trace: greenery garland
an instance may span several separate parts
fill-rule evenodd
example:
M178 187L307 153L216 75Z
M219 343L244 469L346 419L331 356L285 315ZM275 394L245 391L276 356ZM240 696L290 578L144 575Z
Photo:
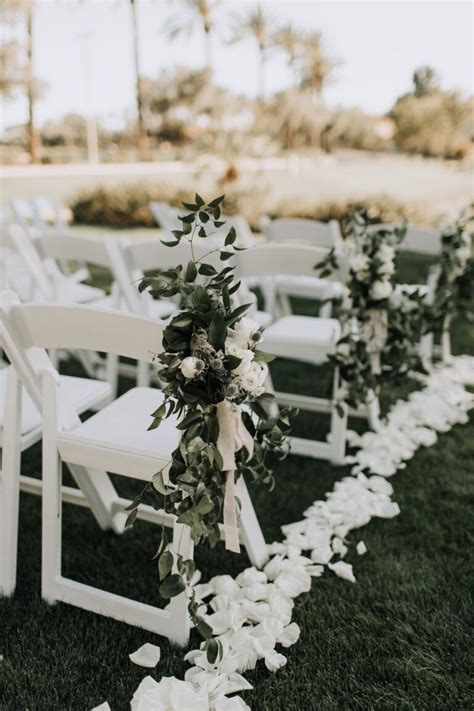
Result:
M473 291L474 263L472 256L472 240L474 232L474 207L462 212L453 224L448 226L443 230L441 238L441 252L436 266L437 276L436 289L433 302L428 312L433 331L438 338L454 316L461 313L471 320L472 318L471 306Z
M269 415L269 406L274 396L265 392L264 384L268 370L267 364L272 358L257 348L261 333L257 323L245 315L251 304L237 305L233 300L241 284L234 279L234 265L219 269L203 259L214 253L223 262L230 260L237 250L235 228L230 228L221 246L213 247L204 257L196 258L196 242L214 236L226 223L221 217L222 196L208 202L196 193L195 203L182 203L187 213L180 217L182 228L173 232L174 239L163 243L172 247L186 240L191 248L188 265L159 270L156 275L140 280L139 292L146 290L154 297L180 297L181 309L168 323L163 334L163 351L155 357L160 366L158 375L163 385L164 401L153 414L150 429L158 428L163 418L173 415L178 419L178 428L182 433L179 446L173 451L169 466L158 472L129 506L128 526L134 523L139 503L146 502L177 517L177 521L190 527L192 540L196 543L207 540L212 547L220 540L219 523L222 519L226 480L221 453L218 447L219 428L218 404L227 401L239 408L243 423L254 443L252 456L243 446L236 454L236 478L245 474L254 482L261 482L272 488L274 483L270 460L285 457L288 451L287 437L292 408L282 409L274 416ZM184 560L170 550L168 535L163 525L157 554L160 582L159 593L166 600L188 589L190 616L196 627L206 640L206 649L211 662L219 655L219 642L212 638L212 630L199 613L199 606L190 583L195 571L194 560Z
M347 270L346 297L340 307L340 317L343 327L337 350L329 359L339 370L340 377L345 386L342 399L353 408L367 403L372 393L379 393L382 382L391 381L399 382L413 369L424 370L416 347L421 335L425 332L423 299L417 291L410 293L396 292L396 249L406 233L406 225L392 227L371 225L368 219L360 213L355 213L345 227L345 238L342 250L332 249L326 257L315 267L323 279L341 268Z

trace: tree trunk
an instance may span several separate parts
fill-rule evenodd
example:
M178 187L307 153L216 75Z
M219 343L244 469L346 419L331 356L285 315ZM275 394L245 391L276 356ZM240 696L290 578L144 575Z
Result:
M266 59L265 52L265 48L261 46L259 48L259 83L258 96L259 100L263 103L265 98L265 63Z
M139 157L141 161L145 161L149 159L149 150L148 141L143 114L143 103L140 76L139 55L138 25L137 21L136 0L130 0L132 15L133 45L135 71L136 93L136 102L138 122L138 141Z
M205 65L208 70L212 71L212 37L210 29L205 29Z
M28 116L27 131L28 150L30 155L30 163L38 163L38 138L35 125L34 107L35 99L35 87L33 67L33 1L27 4L26 12L27 48L27 78L26 82L27 86Z

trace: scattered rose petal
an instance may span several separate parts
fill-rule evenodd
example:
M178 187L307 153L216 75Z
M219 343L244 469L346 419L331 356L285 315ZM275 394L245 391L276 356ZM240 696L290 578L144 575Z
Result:
M160 659L161 653L160 647L150 643L146 643L129 656L130 660L135 664L147 668L155 668Z

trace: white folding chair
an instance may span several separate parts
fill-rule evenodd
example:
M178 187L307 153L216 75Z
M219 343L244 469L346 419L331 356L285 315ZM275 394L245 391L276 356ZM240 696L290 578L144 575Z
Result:
M61 403L58 394L58 375L42 350L43 361L35 373L42 383L43 444L43 530L42 595L49 602L62 601L161 634L183 646L188 642L190 621L187 612L187 599L185 593L173 599L165 611L64 577L61 570L61 462L83 469L105 471L148 482L157 470L168 467L171 453L178 445L180 434L173 419L165 420L157 430L147 431L150 414L164 398L160 390L149 388L133 388L84 422L78 421L71 409ZM96 350L150 362L162 339L163 324L145 317L79 306L6 304L4 318L13 341L26 353L32 348L58 348ZM238 495L241 501L240 530L241 540L253 564L261 566L267 559L266 545L244 481L241 477L238 483ZM148 519L173 528L173 550L187 558L193 555L193 547L187 526L178 524L174 516L152 511ZM115 508L115 515L124 516L123 511Z
M263 332L263 349L276 356L314 365L325 363L329 354L334 353L341 334L341 326L338 319L290 315L276 320ZM330 460L334 463L343 463L345 455L348 409L344 403L339 403L342 387L337 370L334 374L332 399L319 398L285 392L275 392L278 404L296 406L303 410L328 413L330 417L330 434L327 442L292 437L292 453ZM315 264L322 260L328 250L321 248L299 245L267 244L238 254L238 274L244 276L259 277L290 274L303 278L312 274ZM375 394L366 407L349 413L357 417L367 417L372 428L378 427L378 402ZM333 278L345 281L345 275L343 269L340 274L335 274Z
M0 369L0 453L1 457L0 488L0 594L9 595L13 593L16 582L19 489L34 494L41 494L42 480L20 475L21 453L40 440L42 435L40 384L28 361L20 356L3 321L0 319L0 344L14 364ZM96 380L60 375L59 380L59 391L61 400L67 403L76 417L86 411L100 408L110 400L111 390L108 383ZM117 497L107 476L97 471L92 481L89 472L76 467L71 470L73 475L90 497L91 507L102 528L115 527L110 510L110 502ZM81 491L72 487L63 487L63 501L83 505L90 504ZM10 292L2 295L2 306L18 303L18 299ZM36 363L40 362L41 354L32 352L30 356ZM21 388L18 373L26 387Z
M266 220L262 222L262 228L265 236L270 243L286 244L303 244L326 249L339 248L342 243L342 239L338 222L333 220L326 224L315 220L300 218L279 218L272 220ZM320 317L330 317L332 308L331 301L342 297L343 293L341 284L336 281L318 278L314 274L309 276L295 275L284 273L274 279L275 300L273 308L278 315L288 315L292 313L290 297L297 297L305 299L315 299L324 301L320 311Z

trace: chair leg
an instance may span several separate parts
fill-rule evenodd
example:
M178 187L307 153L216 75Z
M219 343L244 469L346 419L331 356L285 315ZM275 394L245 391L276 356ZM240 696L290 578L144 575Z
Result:
M241 476L236 484L236 493L241 503L241 508L239 522L240 535L250 560L252 564L259 568L263 567L268 560L268 554L265 540L261 527L254 509L252 501L243 476Z
M319 317L322 318L331 318L332 314L332 305L333 307L332 301L325 301L321 306L319 310Z
M339 381L339 375L336 370L334 377L333 402L331 413L330 432L332 453L330 459L333 464L338 465L344 464L346 445L348 414L348 408L346 403L338 400L341 388Z
M14 592L16 581L19 503L19 484L21 453L21 384L13 368L10 368L7 379L6 400L8 404L3 435L2 471L0 489L0 595L9 596Z
M137 364L137 387L150 387L150 365L146 362L140 360Z
M43 599L50 603L57 601L56 584L61 574L61 537L62 501L61 482L62 476L60 459L56 444L57 428L56 397L56 383L52 373L46 372L43 376L43 423L42 476L43 481L42 502L42 582L41 586Z
M191 622L187 608L188 604L188 600L185 591L179 595L171 599L167 609L171 617L173 627L172 640L181 646L186 646L189 640L191 626ZM173 535L172 550L176 555L180 555L185 559L192 558L194 546L190 535L190 531L189 527L182 524L175 523L173 529Z

